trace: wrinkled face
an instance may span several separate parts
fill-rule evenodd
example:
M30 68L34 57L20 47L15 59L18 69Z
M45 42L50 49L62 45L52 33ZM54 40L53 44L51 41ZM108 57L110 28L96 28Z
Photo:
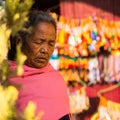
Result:
M27 41L23 43L22 50L27 57L27 59L25 63L27 65L31 67L37 68L41 68L47 65L51 55L53 52L56 40L56 32L54 27L51 23L43 22L41 23L40 23L35 27L33 29L34 32L28 40L25 40Z

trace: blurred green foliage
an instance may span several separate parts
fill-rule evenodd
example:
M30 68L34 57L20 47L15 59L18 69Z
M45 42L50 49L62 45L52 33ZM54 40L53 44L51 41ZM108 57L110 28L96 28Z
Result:
M2 0L0 0L0 120L40 120L40 115L41 117L42 113L39 114L39 117L35 115L35 111L36 107L34 103L31 100L28 105L23 112L18 111L16 107L16 101L18 97L19 92L17 87L10 84L9 77L12 75L22 75L23 71L22 66L25 60L26 60L26 56L21 52L21 44L18 45L16 49L17 49L17 57L16 59L17 67L15 71L12 71L10 68L9 61L7 60L7 56L10 45L10 41L9 39L11 34L14 35L16 35L20 30L24 30L24 24L28 19L27 15L33 3L33 0L6 0L4 4Z

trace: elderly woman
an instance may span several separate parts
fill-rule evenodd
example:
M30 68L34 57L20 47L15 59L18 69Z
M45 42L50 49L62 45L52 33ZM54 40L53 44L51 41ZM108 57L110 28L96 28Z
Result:
M16 37L14 41L12 39L11 42L11 46L12 46L9 52L8 57L11 63L11 67L14 68L16 67L16 64L14 60L15 58L16 47L17 43L22 42L22 49L23 53L27 56L27 61L26 59L24 66L23 64L24 71L23 75L20 77L15 77L11 78L11 82L19 84L18 83L22 85L22 89L20 89L19 96L17 103L17 108L21 111L25 108L29 101L33 101L36 105L37 109L36 110L36 114L37 114L41 111L45 112L44 113L42 120L70 120L70 116L69 115L70 111L69 104L69 99L65 82L61 76L58 71L54 70L54 68L50 65L49 60L50 57L54 50L54 48L56 40L56 24L54 20L48 13L40 11L33 11L29 13L29 20L25 25L25 27L30 30L25 32L21 31L19 32L19 36Z

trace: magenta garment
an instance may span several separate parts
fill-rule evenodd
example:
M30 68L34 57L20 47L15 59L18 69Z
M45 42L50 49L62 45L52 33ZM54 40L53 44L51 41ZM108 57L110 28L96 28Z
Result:
M69 102L69 96L68 98L66 83L58 72L59 71L54 70L52 66L49 63L47 66L41 69L32 68L27 66L23 65L24 71L24 73L22 77L17 77L11 78L11 82L13 82L18 83L22 85L22 88L19 93L19 97L17 102L18 108L19 110L23 110L30 100L31 100L36 103L37 108L36 113L43 111L44 113L42 120L57 120L67 114L70 113ZM12 70L13 69L17 66L16 65L15 62L11 61Z

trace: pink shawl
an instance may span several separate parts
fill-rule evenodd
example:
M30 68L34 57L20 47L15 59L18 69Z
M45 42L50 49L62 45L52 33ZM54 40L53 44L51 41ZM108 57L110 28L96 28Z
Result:
M55 70L53 68L49 63L47 66L41 69L32 68L27 66L23 65L24 71L24 73L22 77L17 77L11 78L11 82L13 82L18 83L22 85L22 88L19 93L19 97L17 102L18 108L19 110L23 110L25 108L29 101L32 101L36 103L36 107L37 107L36 111L37 115L40 111L43 111L44 113L42 120L57 120L63 116L69 113L70 113L69 102L68 93L67 95L67 90L65 82L59 73ZM16 66L15 62L11 61L11 66L13 70Z

